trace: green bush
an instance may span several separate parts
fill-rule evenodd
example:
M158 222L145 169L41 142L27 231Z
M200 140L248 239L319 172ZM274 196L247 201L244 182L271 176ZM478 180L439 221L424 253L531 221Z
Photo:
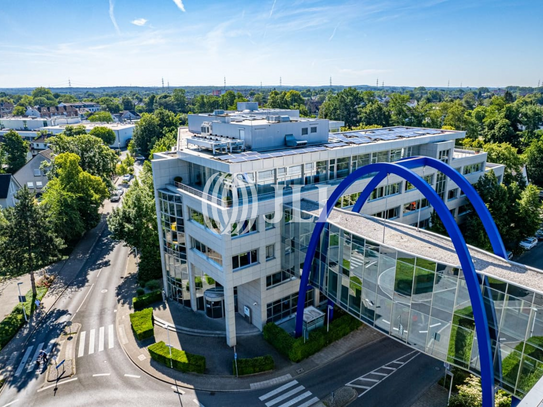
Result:
M170 349L162 340L148 347L148 350L152 359L168 367L173 366L173 369L185 372L192 372L204 374L206 365L206 360L204 356L192 354L171 347L171 360L170 357Z
M308 340L304 343L304 338L302 337L295 339L290 336L287 332L273 323L269 323L264 326L263 333L263 337L282 354L294 362L298 362L316 353L325 347L345 336L351 332L359 328L363 323L347 314L337 318L330 322L329 332L326 332L326 327L321 327L310 332Z
M141 296L145 294L145 290L142 288L138 288L136 291L137 296Z
M274 359L269 355L247 359L237 359L237 373L239 376L252 374L269 371L275 369ZM232 366L233 375L236 375L236 362L234 359Z
M141 295L133 298L133 303L132 301L133 308L137 311L141 310L158 301L162 301L162 290L157 290L143 295Z
M140 311L135 312L130 315L130 319L133 329L138 340L143 340L154 336L153 317L153 312L152 308L147 308Z
M148 290L152 291L159 290L161 287L160 281L158 280L151 280L147 282L146 282L145 286Z
M204 274L204 276L205 280L208 285L212 285L215 284L215 280L211 277L206 274Z

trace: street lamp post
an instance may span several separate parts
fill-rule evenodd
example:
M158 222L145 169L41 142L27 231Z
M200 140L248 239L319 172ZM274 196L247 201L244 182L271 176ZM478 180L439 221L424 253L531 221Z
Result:
M26 322L28 322L28 318L26 312L24 302L21 301L22 296L21 294L20 285L24 283L22 282L18 282L17 284L19 297L19 301L22 302L22 306L24 317Z

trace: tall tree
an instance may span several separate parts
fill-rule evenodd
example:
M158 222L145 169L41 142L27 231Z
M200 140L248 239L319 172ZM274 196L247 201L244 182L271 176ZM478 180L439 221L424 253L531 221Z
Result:
M507 143L488 143L484 145L483 149L487 154L487 160L490 162L505 165L504 178L504 183L508 185L515 181L520 185L524 185L526 183L522 174L522 170L524 165L524 160L522 155L518 154L516 148Z
M89 117L89 121L94 122L111 123L113 122L113 118L110 112L102 111L100 111L93 114Z
M36 285L34 271L58 259L59 253L63 246L62 241L55 233L49 217L46 212L46 207L39 204L28 188L25 186L15 194L16 202L14 207L3 209L4 221L0 223L0 234L3 238L0 242L0 270L7 275L14 276L30 273L33 297L36 298Z
M81 219L73 225L83 225L86 231L97 225L100 219L99 209L105 199L109 196L109 192L105 184L100 177L92 175L82 169L79 163L80 159L78 155L69 152L57 155L53 160L54 176L48 183L47 188L43 196L44 201L51 203L51 210L53 211L57 208L62 211L63 205L54 206L55 202L65 202L73 198L72 204L68 207L72 211L77 210ZM60 224L63 214L53 213L57 223L57 228L73 227L71 224ZM69 216L74 216L73 211ZM60 198L57 195L62 194ZM63 235L67 236L68 232Z
M112 150L99 138L89 134L79 135L80 136L70 137L60 135L50 138L49 143L52 150L55 155L59 155L65 153L72 153L77 155L80 160L79 164L83 170L102 179L106 185L111 186L111 178L115 173L115 169L118 158L116 153ZM56 175L55 161L49 165L52 170L51 175Z
M116 137L115 132L110 128L102 126L97 126L92 129L89 134L96 137L100 139L104 142L105 145L112 145L115 143Z
M534 140L526 150L525 152L527 171L528 177L531 182L543 188L543 140Z
M0 147L1 153L7 165L7 172L12 173L16 172L26 164L26 160L29 149L28 144L18 133L13 130L9 130L4 136L4 143Z

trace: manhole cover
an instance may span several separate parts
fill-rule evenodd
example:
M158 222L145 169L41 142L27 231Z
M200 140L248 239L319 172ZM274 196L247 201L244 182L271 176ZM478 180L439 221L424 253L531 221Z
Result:
M138 358L141 362L142 361L146 359L146 356L143 354L142 354L138 356Z
M301 368L295 371L298 373L298 374L303 372L304 370L304 368Z

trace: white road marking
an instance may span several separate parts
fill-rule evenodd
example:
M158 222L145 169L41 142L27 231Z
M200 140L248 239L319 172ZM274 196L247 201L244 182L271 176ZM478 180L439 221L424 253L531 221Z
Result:
M97 275L97 278L99 278L100 274L102 270L102 269L101 267Z
M90 288L83 300L82 302L74 314L71 319L73 319L73 318L78 311L79 313L79 311L92 290L94 286L94 283L93 283Z
M125 374L124 375L125 377L136 378L138 378L139 380L140 376L139 375Z
M95 329L91 329L90 332L89 347L89 351L88 353L89 355L94 353L95 341Z
M100 352L104 350L104 328L103 326L99 328L99 335L98 348L98 352Z
M31 360L29 365L27 369L27 372L34 370L35 366L34 366L36 362L40 352L44 344L45 343L40 343L37 347Z
M194 402L198 405L196 406L202 407L206 407L198 401L199 400L193 399L193 403Z
M74 378L70 379L58 382L59 383L53 384L51 385L37 390L37 392L40 392L54 387L59 385L71 382L78 380L78 378Z
M419 355L419 351L414 351L402 356L395 360L373 370L347 383L346 386L361 389L361 392L358 396L359 399L361 397L367 392L376 386L403 366ZM366 377L371 375L378 376L382 376L382 378L378 380ZM389 374L380 373L383 369L391 370ZM405 360L402 362L399 360Z
M259 397L259 400L263 401L297 384L299 383L295 380L293 381L288 383L270 392L263 395L264 396Z
M14 375L16 377L17 377L21 374L33 348L33 346L29 346L31 347L27 348L22 360L20 363L20 364Z
M80 335L80 340L79 344L78 357L82 357L84 355L85 343L86 335L86 331L82 331Z
M172 389L176 392L181 394L185 394L185 392L177 387L178 386L171 386Z
M4 405L3 407L7 407L17 402L19 399L17 399L9 403Z
M319 401L319 398L315 397L310 400L298 406L299 407L308 407L312 406Z
M295 394L300 392L304 390L306 388L303 386L298 386L292 390L264 404L268 407L270 407L294 395Z
M110 324L108 328L108 348L110 349L114 347L114 333L113 324Z
M96 377L110 376L110 373L101 373L99 374L94 374L91 376Z
M291 400L288 401L288 402L281 405L278 407L289 407L306 398L311 396L313 394L309 391L308 391L304 393Z

